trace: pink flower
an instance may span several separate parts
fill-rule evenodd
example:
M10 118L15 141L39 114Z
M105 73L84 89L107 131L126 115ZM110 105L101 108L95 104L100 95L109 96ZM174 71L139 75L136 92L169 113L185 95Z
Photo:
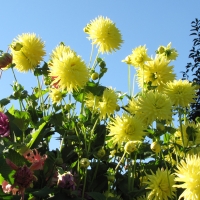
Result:
M0 112L0 137L6 137L10 135L9 122L9 120L7 116L2 112Z
M8 193L12 192L13 195L16 195L18 191L18 189L17 188L13 188L11 184L10 184L6 181L4 180L2 184L2 189L4 193Z
M36 149L32 150L29 149L29 150L24 153L23 155L26 159L32 163L32 165L30 167L31 170L42 170L44 165L45 160L47 159L47 155L46 154L42 156L40 156L40 155Z

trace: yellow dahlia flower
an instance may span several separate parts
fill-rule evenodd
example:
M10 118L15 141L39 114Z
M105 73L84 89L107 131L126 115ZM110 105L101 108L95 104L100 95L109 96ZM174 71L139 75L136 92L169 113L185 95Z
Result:
M196 98L196 89L194 85L193 87L191 82L190 84L189 81L185 80L175 80L172 82L167 83L166 87L164 92L169 96L172 102L175 106L189 107L189 104L195 102L194 98Z
M112 21L108 18L107 17L105 18L101 16L99 16L99 17L91 21L90 24L88 24L84 30L89 35L88 39L92 40L92 44L98 45L96 46L99 47L99 52L104 53L110 53L113 51L119 50L123 41L122 38L122 36L119 30Z
M62 100L63 96L62 91L58 90L60 89L52 88L50 91L49 95L52 100L53 103L58 103Z
M113 115L117 107L118 106L117 101L118 100L117 95L114 90L110 88L106 88L103 93L103 95L101 101L100 101L98 106L99 106L100 119L101 118L105 119L105 118L110 116L112 113Z
M86 94L85 97L85 103L88 108L92 111L96 112L98 111L98 107L99 103L101 97L99 96L94 95L94 94L90 92Z
M144 65L146 61L150 61L152 59L148 56L147 51L147 49L145 45L144 46L140 46L132 50L132 54L130 55L129 56L131 65L133 65L135 67L143 67L143 65Z
M171 174L170 170L162 170L158 169L155 175L152 171L152 175L147 175L147 176L149 180L147 183L148 185L147 189L149 189L151 190L149 194L147 199L150 200L165 200L172 199L175 195L175 193L176 189L172 187L174 184L175 183L174 178L175 178L173 174Z
M151 90L147 93L141 96L136 100L132 99L129 103L127 110L133 114L135 114L137 118L147 125L151 124L153 121L158 120L162 120L171 121L172 119L172 111L171 109L172 105L170 100L167 95L160 93L156 91L155 92Z
M51 85L55 84L59 87L64 90L65 88L68 92L72 92L73 90L77 90L84 87L89 79L89 72L87 67L85 63L81 58L81 57L75 54L74 51L69 51L67 54L67 52L63 54L63 57L52 59L52 64L49 76L54 77L54 79Z
M177 167L177 169L175 174L176 176L175 181L177 182L181 182L181 184L174 185L174 187L181 188L185 189L183 193L180 195L179 199L183 198L186 200L199 200L200 198L200 157L196 155L191 156L187 155L186 160L181 160Z
M196 124L193 122L190 123L182 124L183 140L182 139L180 127L178 129L174 134L175 140L176 143L180 145L183 145L183 141L184 141L184 145L185 147L200 144L200 129L199 124Z
M16 65L15 68L21 72L27 72L27 71L35 69L38 64L43 60L43 55L44 57L46 53L44 49L45 46L43 40L42 42L41 38L36 36L36 34L32 33L25 33L21 35L19 35L15 40L14 38L13 46L11 43L11 50L13 57L13 63L17 64ZM17 43L18 44L20 45L20 48L15 48Z
M65 46L64 43L60 43L52 52L51 57L50 55L51 60L56 60L54 59L62 60L65 56L65 54L72 52L75 54L77 53L72 50L71 49L69 46Z
M162 91L166 83L174 80L176 75L175 75L173 70L173 66L169 66L169 61L167 60L163 57L159 57L157 56L154 60L150 61L147 61L143 68L139 68L137 71L138 79L137 77L138 83L140 88L143 88L144 83L149 84L147 83L151 83L151 86L156 86L156 88L158 91Z
M162 46L159 47L157 51L157 54L159 54L164 57L168 60L176 60L177 56L178 58L178 54L176 50L177 49L171 48L171 41L166 47Z
M141 140L145 134L143 130L144 128L143 123L139 120L136 118L125 113L121 116L122 117L118 116L109 123L107 128L108 128L110 132L108 135L113 137L109 140L112 140L114 144L118 143L119 145L123 142L134 141Z

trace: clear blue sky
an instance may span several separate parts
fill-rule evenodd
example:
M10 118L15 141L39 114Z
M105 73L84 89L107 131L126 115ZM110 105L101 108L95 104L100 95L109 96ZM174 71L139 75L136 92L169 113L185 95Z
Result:
M148 54L153 56L155 51L160 44L165 46L171 41L173 47L177 49L179 56L173 64L178 78L182 77L180 71L185 70L186 63L191 61L188 57L192 44L193 37L189 36L191 27L191 21L196 18L200 18L200 1L183 1L167 0L169 1L154 0L150 1L146 0L98 0L48 0L36 0L32 1L22 0L17 1L9 0L0 2L1 9L0 16L1 20L0 43L0 49L6 51L8 46L17 35L29 32L33 32L40 36L45 42L47 55L44 61L48 61L50 52L62 41L78 53L88 63L91 49L90 41L85 37L87 36L83 31L84 26L93 19L101 15L109 18L115 22L117 27L121 30L124 42L120 50L110 55L103 55L108 67L108 72L101 83L106 86L110 86L127 93L127 68L126 64L120 61L131 53L132 49L140 45L146 44L148 50ZM0 89L1 87L0 99L11 94L12 90L10 86L14 79L10 70L4 72L0 80ZM36 80L28 73L24 74L16 73L18 81L28 90L32 87L36 85Z

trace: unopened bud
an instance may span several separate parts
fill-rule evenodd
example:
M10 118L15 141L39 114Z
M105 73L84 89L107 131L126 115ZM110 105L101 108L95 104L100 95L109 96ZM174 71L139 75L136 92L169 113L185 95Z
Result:
M99 149L97 153L97 157L100 158L104 157L105 153L106 153L104 149L102 148L100 149Z
M156 141L152 143L150 147L153 152L158 153L161 151L161 144L160 146L159 142Z
M99 78L99 74L95 72L94 74L93 72L91 76L92 80L97 80Z
M11 44L12 49L14 49L16 51L20 51L23 46L23 45L17 42L18 43L15 43Z
M158 49L158 53L160 54L164 53L165 49L163 46L160 46Z
M81 168L85 168L86 169L90 164L89 160L86 158L82 158L80 161L80 166Z
M137 149L137 142L135 141L128 141L125 146L124 148L125 152L129 153L129 154L133 152Z

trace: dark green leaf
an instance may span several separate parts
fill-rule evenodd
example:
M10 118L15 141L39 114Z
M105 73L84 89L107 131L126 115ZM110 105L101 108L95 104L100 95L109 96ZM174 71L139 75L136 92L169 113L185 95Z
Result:
M94 192L88 192L87 194L95 200L106 200L106 198L102 193Z

